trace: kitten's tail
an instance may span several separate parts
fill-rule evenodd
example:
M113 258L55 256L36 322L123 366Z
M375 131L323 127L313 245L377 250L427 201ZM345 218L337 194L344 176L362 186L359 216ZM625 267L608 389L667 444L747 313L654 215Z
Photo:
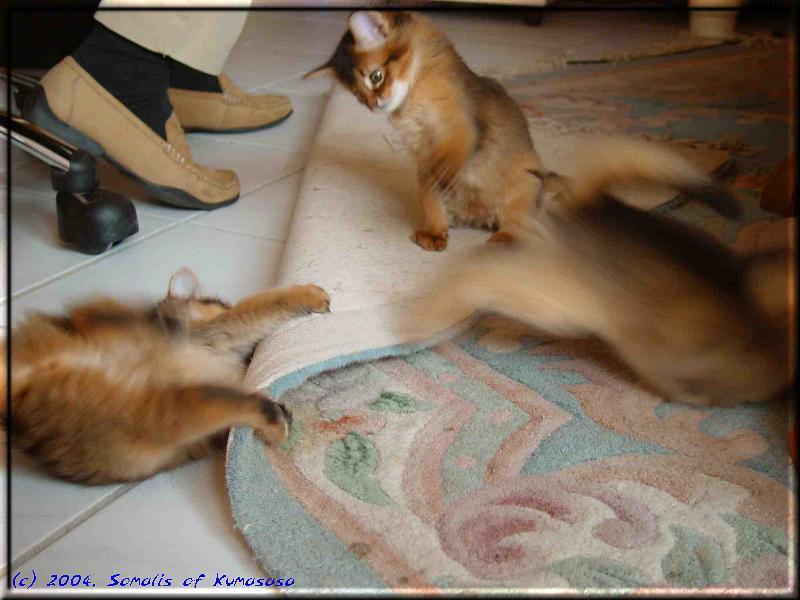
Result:
M585 146L575 158L578 165L578 175L570 186L574 203L579 206L591 204L602 198L611 185L623 184L650 183L669 186L682 192L692 199L703 202L723 216L736 219L740 214L740 207L730 190L716 182L695 165L675 151L656 143L629 139L613 138L599 143Z

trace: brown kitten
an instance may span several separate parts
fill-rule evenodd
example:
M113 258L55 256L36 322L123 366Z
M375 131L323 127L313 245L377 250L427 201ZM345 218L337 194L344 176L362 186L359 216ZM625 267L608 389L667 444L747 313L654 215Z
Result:
M498 82L476 74L467 67L450 42L426 17L416 13L361 11L351 15L348 29L328 63L308 74L331 73L367 107L385 112L408 146L416 161L421 222L413 240L425 250L442 250L447 246L448 224L494 229L505 229L527 213L539 183L524 171L541 167L522 111Z
M425 329L437 330L454 315L484 309L506 314L548 332L571 337L597 336L613 347L623 360L670 399L691 404L722 406L767 400L786 388L794 373L788 359L790 264L788 252L765 254L746 259L736 256L708 234L660 214L647 212L621 203L607 194L608 185L636 179L673 185L731 216L737 212L733 198L677 155L649 144L607 141L582 162L581 177L572 183L554 174L540 173L544 183L535 217L523 224L510 244L485 246L458 267L431 297L427 313L422 317Z
M278 444L286 440L291 416L287 409L262 394L243 388L245 361L253 346L280 322L302 314L328 311L329 297L321 288L311 285L272 290L245 298L232 306L216 299L200 297L196 276L184 268L171 278L167 297L154 306L141 306L100 298L72 307L64 317L35 313L14 329L11 339L11 444L36 460L47 472L69 481L96 484L139 480L206 454L215 438L234 426L249 425L267 442ZM6 427L5 378L3 388L2 423Z

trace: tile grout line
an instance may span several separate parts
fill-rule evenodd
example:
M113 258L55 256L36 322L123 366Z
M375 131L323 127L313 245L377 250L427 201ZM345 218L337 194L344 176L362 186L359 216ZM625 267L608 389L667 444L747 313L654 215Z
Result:
M150 217L166 221L168 224L122 246L112 249L97 257L88 259L63 271L25 287L5 297L0 299L0 306L4 305L9 298L13 300L52 283L63 277L70 275L85 267L98 262L109 256L113 256L129 248L150 239L155 236L170 230L180 225L189 223L193 220L210 213L207 211L197 211L187 217L176 221L172 221L146 213ZM305 169L305 165L277 178L263 183L245 192L241 197L241 199L272 184L277 183ZM207 228L217 229L231 233L241 233L247 235L246 233L233 230L227 230L217 227L203 226ZM285 243L285 240L279 240L248 234L254 237Z
M302 77L307 71L304 70L295 72L285 77L280 78L256 87L249 90L250 93L261 91L269 91L264 89L269 86L285 82L292 79L300 77L302 81ZM325 95L329 92L325 92L320 95Z
M216 225L208 225L200 223L194 223L195 226L222 231L229 233L233 233L245 235L258 239L261 239L286 244L286 238L280 239L267 236L262 236ZM243 198L250 194L254 193L270 185L276 184L297 174L305 170L305 163L302 167L278 178L262 185L247 192ZM295 197L295 204L298 197ZM294 203L292 206L292 211L294 208Z
M120 253L126 249L137 245L161 233L171 229L181 224L186 221L175 221L168 224L130 242L112 249L96 257L90 258L80 263L37 282L29 285L13 293L0 301L0 305L3 305L9 297L13 300L52 283L65 276L70 275L85 267L98 262L106 258Z
M134 488L142 482L135 482L120 485L110 493L63 525L48 534L42 539L15 559L10 560L8 565L0 567L0 576L4 576L7 568L13 570L42 552L73 530Z
M193 226L229 233L246 236L255 239L278 243L286 243L286 238L278 238L260 235L244 231L237 230L217 225L208 225L200 223L194 223Z
M307 154L308 150L298 150L295 148L290 147L290 143L284 146L280 146L273 143L257 142L242 140L232 139L228 137L221 139L214 134L206 133L200 133L195 135L201 136L197 139L202 139L214 141L218 143L234 144L280 151L282 153ZM226 134L230 135L234 134Z
M276 95L295 96L305 98L319 98L325 100L330 96L331 89L324 91L305 91L297 87L292 87L291 82L281 81L275 87L271 87L271 84L252 89L250 93L278 94ZM283 86L288 85L288 87Z
M308 153L301 153L305 155L306 161L302 166L275 179L260 185L246 192L243 196L244 197L251 194L261 190L266 187L270 185L278 183L304 170L306 167L308 157Z
M286 153L303 154L308 154L308 150L297 150L296 148L292 148L289 143L284 146L273 143L258 142L239 140L231 140L225 139L226 143L248 146L256 148L261 148L269 150L275 150ZM196 134L203 137L199 139L214 139L212 134Z

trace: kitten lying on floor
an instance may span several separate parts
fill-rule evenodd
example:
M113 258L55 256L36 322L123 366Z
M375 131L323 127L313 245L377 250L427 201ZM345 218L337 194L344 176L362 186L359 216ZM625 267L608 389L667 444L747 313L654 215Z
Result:
M509 244L484 246L456 268L433 295L422 321L425 329L440 330L452 315L487 309L511 316L550 333L573 337L596 336L612 346L623 360L670 399L696 405L725 406L771 398L786 388L794 373L788 357L790 265L788 252L739 258L709 235L662 215L627 206L606 194L609 185L638 180L673 185L731 217L737 212L734 199L681 157L657 146L636 142L609 141L588 150L576 181L570 182L554 174L538 172L544 184L538 199L535 217L527 219Z
M425 250L443 250L447 244L449 223L497 230L504 229L526 213L539 185L525 170L540 167L523 113L499 83L471 71L456 52L451 42L425 17L419 13L355 12L350 18L349 27L330 60L307 76L330 72L367 107L385 111L416 159L421 222L413 240Z
M272 290L246 298L232 306L216 299L199 296L199 285L193 273L185 269L172 276L167 297L154 306L138 306L101 298L72 307L65 317L36 313L13 330L12 338L10 443L33 458L52 475L75 482L94 484L139 480L206 454L215 438L233 426L249 425L266 441L277 445L286 440L292 415L283 405L242 387L246 361L257 342L280 322L302 314L328 311L329 297L321 288L311 285ZM0 408L4 428L6 415L6 389L2 389L3 404Z

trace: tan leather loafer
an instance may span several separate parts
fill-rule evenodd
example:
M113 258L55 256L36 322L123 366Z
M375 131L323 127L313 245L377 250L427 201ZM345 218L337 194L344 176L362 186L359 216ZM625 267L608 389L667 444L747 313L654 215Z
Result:
M258 95L246 93L239 88L225 75L221 74L219 78L222 93L197 91L174 88L168 90L170 101L185 131L190 132L195 131L237 133L258 130L278 124L290 116L292 108L289 98L279 95Z
M25 117L46 131L74 146L85 149L95 156L104 158L121 171L139 182L159 200L178 207L210 210L233 203L238 199L240 188L238 177L233 171L207 168L194 163L180 123L173 111L166 124L166 141L159 136L107 91L71 57L67 57L50 70L41 80L41 87L30 97L23 110Z

